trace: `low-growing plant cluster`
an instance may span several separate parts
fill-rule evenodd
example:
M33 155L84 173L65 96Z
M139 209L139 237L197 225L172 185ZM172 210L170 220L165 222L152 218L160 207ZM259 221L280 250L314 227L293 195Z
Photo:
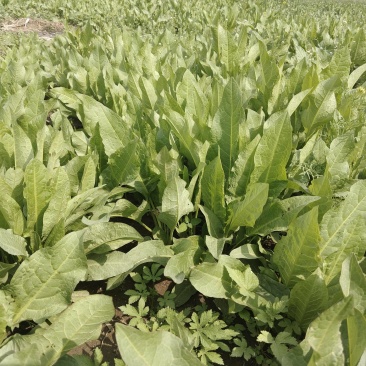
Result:
M129 300L118 309L125 320L114 324L121 359L115 359L116 365L193 365L230 364L279 365L363 365L366 361L365 317L366 305L365 253L366 247L366 35L359 13L362 5L322 3L319 9L312 3L282 2L216 2L217 6L201 1L147 2L142 6L131 0L110 11L113 1L97 5L89 20L84 22L92 7L87 1L38 3L34 1L11 8L5 3L1 17L32 10L63 17L68 6L80 17L72 24L84 25L46 42L29 35L7 50L0 62L0 365L106 365L98 348L93 359L67 353L86 341L98 338L102 324L110 321L116 313L112 298L103 294L89 295L77 288L80 282L106 281L108 289L122 289ZM164 279L169 286L159 294L155 285ZM17 329L28 322L33 326L25 335ZM126 19L118 19L116 9L123 10ZM127 280L134 284L125 291L121 288Z

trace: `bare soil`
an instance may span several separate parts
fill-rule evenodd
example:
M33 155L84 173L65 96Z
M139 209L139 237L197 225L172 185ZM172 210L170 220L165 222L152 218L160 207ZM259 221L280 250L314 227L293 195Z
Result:
M37 33L40 38L47 40L54 38L55 36L63 33L65 29L64 23L58 22L50 21L43 19L22 18L18 19L10 19L3 21L0 25L0 31L3 32L28 33Z

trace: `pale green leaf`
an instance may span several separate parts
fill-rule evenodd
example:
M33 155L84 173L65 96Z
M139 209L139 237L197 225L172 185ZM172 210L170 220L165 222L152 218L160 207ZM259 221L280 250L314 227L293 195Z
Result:
M342 300L329 308L319 315L310 325L307 331L305 339L310 345L314 351L313 357L313 361L317 365L325 366L330 365L344 365L344 359L343 348L340 329L342 321L353 314L353 302L351 297Z
M215 259L218 259L219 257L222 253L225 243L225 238L219 238L208 236L205 237L205 242L207 247L209 251Z
M245 244L235 249L230 252L230 256L234 258L241 259L257 259L262 255L259 251L258 245L252 244Z
M42 220L44 212L48 204L51 194L49 184L49 173L46 167L38 160L34 159L31 163L29 163L25 171L24 178L25 185L24 194L27 204L27 230L30 232L34 231L41 235L42 231Z
M108 161L108 167L104 170L102 174L103 182L107 183L110 188L117 186L124 185L130 183L138 177L140 164L138 152L138 144L137 140L133 140L124 147L119 149L111 155Z
M127 125L126 121L113 111L91 97L86 95L81 94L69 89L58 87L60 88L53 88L50 94L53 98L59 99L60 101L78 112L79 117L83 123L83 127L88 134L92 135L98 123L100 132L107 157L110 156L118 150L127 144L131 137L130 126Z
M347 85L349 89L352 89L360 78L366 71L366 64L362 64L364 65L360 66L351 73L348 78L348 82Z
M225 255L221 255L219 259L219 264L222 264L225 268L229 275L230 279L234 281L238 285L240 294L244 296L251 296L253 292L259 285L259 281L257 276L253 272L249 266L245 266L241 261L235 258Z
M349 47L341 47L336 49L334 53L331 61L328 66L323 72L327 77L338 76L342 80L347 80L349 76L350 72L351 63L350 52Z
M59 358L75 347L91 340L97 339L100 334L102 324L112 319L115 313L112 298L104 295L92 295L79 300L55 318L50 326L42 329L35 333L30 335L21 336L25 342L25 347L17 347L16 343L12 352L3 360L4 364L11 365L48 366L54 365ZM33 361L27 358L30 352L33 354ZM37 352L31 352L34 348Z
M31 141L30 139L20 125L16 122L14 122L13 125L14 149L15 168L25 169L28 163L34 158L34 154Z
M186 277L189 273L191 268L193 268L194 264L194 256L196 253L198 248L193 246L188 249L173 256L169 259L165 267L164 271L164 275L171 278L175 283L179 284L183 282Z
M233 169L230 174L228 185L228 191L235 197L239 197L244 196L248 185L250 180L250 176L254 168L254 157L255 151L259 142L261 138L259 134L254 139L245 145L244 149L240 152L237 159L234 164Z
M200 151L203 147L202 142L194 138L193 127L194 123L192 119L188 116L185 118L179 113L171 109L167 109L163 111L167 116L167 121L174 134L178 137L180 144L180 151L189 161L193 165L197 167L201 160L200 155Z
M275 85L280 79L280 71L274 58L268 54L265 44L261 41L257 43L259 43L260 55L260 76L259 87L265 98L264 102L267 104L272 94L273 89Z
M258 234L264 236L274 231L287 231L289 225L297 216L302 210L314 202L319 200L319 197L305 196L295 196L281 200L275 200L264 207L263 212L256 222L255 226L253 228L249 228L248 233L249 235Z
M250 179L251 183L259 182L268 183L275 181L283 180L287 180L286 167L292 148L292 129L289 116L286 110L274 114L265 122L263 135L259 143L254 156L254 162L255 166Z
M197 291L201 292L203 295L216 298L228 298L228 294L227 289L231 288L231 282L224 274L224 266L218 263L211 263L205 262L192 269L189 278L191 284L195 287Z
M223 223L225 219L226 212L225 205L224 193L225 177L221 162L219 155L205 167L201 180L202 199L204 203L204 206L214 213L217 218Z
M152 240L150 241L142 242L132 249L127 253L116 251L106 254L90 254L88 257L88 280L101 280L105 279L132 271L136 267L141 264L151 262L156 262L166 264L167 260L175 254L173 252L169 247L165 246L163 242L158 240Z
M217 143L220 150L220 157L226 178L228 178L235 161L236 161L238 155L239 131L239 124L242 120L244 115L242 104L242 96L239 87L234 79L230 79L225 87L219 108L214 118L212 128L212 136L215 143Z
M197 359L195 355L189 351L187 347L180 338L166 331L159 331L148 333L143 332L131 327L120 324L116 324L116 339L123 360L127 366L172 366L202 366L201 362Z
M297 282L291 291L290 295L288 313L291 317L295 319L302 329L306 330L309 324L326 308L328 300L328 291L321 273L313 273L303 281Z
M0 229L0 248L6 252L12 255L17 256L22 256L27 257L28 253L26 249L27 244L24 238L20 236L14 234L11 229L6 230L1 228Z
M327 162L326 172L329 172L331 176L330 183L332 188L344 185L344 181L348 179L350 172L350 167L348 161L350 155L355 148L355 143L353 133L348 133L343 135L339 136L332 141L329 152L326 158Z
M224 230L222 221L220 221L218 217L210 210L206 207L199 205L199 207L205 217L205 221L207 226L207 229L210 235L211 236L215 238L222 238L224 235Z
M23 320L32 319L40 319L52 316L60 312L66 308L70 301L72 292L78 282L84 279L86 271L86 260L82 244L76 233L72 233L66 236L52 247L41 249L23 262L15 273L10 283L10 290L15 302L16 310L14 315L13 324L16 324Z
M275 247L273 258L274 263L278 266L283 281L288 287L292 287L303 278L307 277L317 268L320 263L319 250L320 237L318 224L317 220L318 216L317 208L313 208L312 210L294 220L290 225L287 235L280 240Z
M42 237L47 238L50 233L55 226L60 220L61 218L65 217L65 213L69 199L71 198L70 185L69 179L67 174L64 168L60 167L53 172L52 182L52 194L50 199L49 204L44 214L43 219Z
M185 111L190 113L193 117L194 116L198 117L200 124L206 123L205 118L207 118L209 104L208 101L191 71L187 69L184 74L181 82L177 86L177 92L176 90L178 104L182 105L186 101L186 106Z
M320 128L332 119L334 111L337 107L337 103L335 95L335 89L339 84L339 80L340 80L338 76L333 76L331 78L321 82L315 89L309 97L309 105L307 109L303 112L301 120L306 132L310 135Z
M159 220L164 223L172 230L175 228L178 222L181 218L194 210L193 205L189 198L189 191L185 188L186 184L184 180L179 177L176 177L169 182L163 194L161 212L158 217Z
M93 158L90 156L86 162L83 171L83 173L80 184L80 192L84 192L90 189L95 187L96 179L96 168L97 168Z
M322 239L321 244L321 255L324 260L325 279L327 284L340 272L343 261L347 258L350 253L364 253L366 246L366 233L364 229L366 222L366 181L359 181L351 186L350 191L344 201L340 203L339 207L334 208L328 211L324 216L320 226L320 231Z
M359 360L365 352L366 348L366 337L364 336L366 327L366 318L362 313L355 309L354 315L347 318L348 343L349 359L349 366L361 366L363 362Z
M339 281L344 297L352 296L354 299L354 305L360 312L364 313L366 309L366 279L361 267L360 267L354 254L351 254L342 264L342 268L340 277Z
M238 57L236 40L233 37L230 31L223 28L223 26L219 24L217 27L213 28L213 33L214 41L213 45L216 52L221 63L225 65L228 72L232 73L237 62Z
M143 237L133 227L123 223L104 222L106 223L99 223L88 227L83 236L83 241L86 254L91 253L105 253L119 248L126 244L136 241L142 241Z
M12 197L4 192L3 191L1 195L0 206L0 212L6 221L7 227L13 230L16 235L22 235L24 230L24 224L25 220L20 206Z
M226 229L227 234L230 231L234 231L240 226L248 226L253 227L256 221L261 214L264 206L267 201L268 195L268 191L269 187L267 183L255 183L250 185L243 200L236 200L231 202L228 206L229 218Z
M288 105L287 108L288 113L290 117L291 117L293 113L294 113L301 103L305 98L311 91L311 89L306 89L293 96Z

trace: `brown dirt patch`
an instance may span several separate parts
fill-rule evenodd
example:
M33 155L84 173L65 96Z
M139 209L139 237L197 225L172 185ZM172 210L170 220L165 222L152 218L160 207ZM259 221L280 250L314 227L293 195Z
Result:
M50 21L43 19L22 18L18 19L12 19L4 21L0 25L0 31L6 32L27 33L32 32L37 33L40 38L47 40L51 39L57 35L63 33L65 29L64 24L60 22L56 22Z

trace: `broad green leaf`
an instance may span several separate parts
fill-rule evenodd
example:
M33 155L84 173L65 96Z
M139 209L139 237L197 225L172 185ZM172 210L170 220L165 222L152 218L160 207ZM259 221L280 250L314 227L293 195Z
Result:
M17 256L22 256L27 257L28 253L26 249L27 244L24 238L20 236L14 234L11 229L6 230L1 228L0 229L0 248L6 252L12 255Z
M53 176L52 193L48 206L44 214L43 219L42 237L47 238L50 233L57 223L64 217L68 202L71 198L70 185L69 179L67 174L64 168L60 167L53 172Z
M320 83L309 97L309 105L307 109L303 112L301 120L306 132L310 135L320 128L332 119L334 112L337 107L337 103L335 95L335 89L339 84L340 80L338 76L334 76Z
M344 185L344 181L348 179L350 173L350 169L348 161L350 155L355 148L355 143L353 133L349 133L339 136L332 141L329 152L326 159L327 163L326 172L329 172L331 176L330 183L332 187L341 187Z
M211 263L205 262L192 269L190 274L189 279L192 285L201 293L206 296L217 298L221 298L228 299L228 294L227 289L231 287L231 280L224 275L224 266L218 263Z
M132 226L122 223L105 222L89 226L86 230L83 236L83 241L86 254L91 253L101 254L115 250L126 244L136 241L142 241L143 237Z
M318 208L319 208L319 220L321 220L326 212L332 207L332 196L333 192L330 183L329 174L326 174L318 178L312 180L310 187L309 185L309 190L313 195L321 197Z
M354 36L352 41L350 45L351 49L351 59L353 63L357 66L363 65L365 63L366 51L366 38L364 29L361 27L358 31Z
M12 323L12 319L14 312L14 304L13 300L8 292L1 290L0 291L0 342L2 343L4 339L8 336L7 331L7 326ZM2 349L0 347L0 363L1 361L2 353Z
M306 339L314 351L312 358L315 365L335 365L339 366L344 365L345 360L344 359L343 348L340 329L342 321L353 314L354 311L352 298L348 297L327 309L316 318L310 325L306 334Z
M240 90L234 79L230 79L225 87L219 108L214 118L212 126L212 137L214 142L218 144L222 165L226 178L228 178L232 168L237 158L238 154L239 123L242 122L244 115L242 104L242 98Z
M148 333L143 332L131 327L120 324L116 324L116 339L123 360L127 366L133 366L137 365L142 366L201 366L202 364L183 342L180 338L166 331L159 331Z
M152 240L150 241L142 242L132 249L127 253L116 251L106 254L90 254L88 257L88 280L93 280L93 281L106 279L115 276L127 273L131 271L139 265L144 263L155 262L165 264L169 258L171 258L175 253L160 240Z
M185 187L186 183L182 178L176 177L169 182L163 194L161 212L158 217L159 221L163 222L168 226L170 230L174 230L179 220L185 215L193 211L193 205L189 198L189 192Z
M334 53L331 61L328 66L323 72L327 77L338 76L342 80L347 80L349 76L351 63L350 52L349 47L343 47L336 49Z
M230 256L234 258L241 259L247 259L245 260L252 259L257 259L262 255L259 251L258 245L252 244L245 244L235 249L230 252Z
M260 140L260 135L256 135L256 137L245 146L244 150L240 152L237 159L234 164L233 169L230 173L229 181L228 186L228 191L235 197L239 197L244 196L250 180L250 176L254 168L254 154Z
M175 283L179 284L183 282L190 270L190 269L194 264L193 258L196 252L196 249L190 249L180 253L179 253L170 258L167 263L164 270L164 275L171 278Z
M360 361L361 356L365 353L366 347L366 339L364 335L364 332L366 328L366 321L365 317L362 312L355 309L354 314L347 318L348 345L349 361L349 365L352 366L362 365L362 361Z
M156 91L153 85L150 80L142 76L139 79L139 85L141 90L142 96L142 100L146 107L150 109L154 109L155 104L158 98L157 94L156 96Z
M16 307L13 322L14 325L24 320L31 319L35 320L49 317L58 313L65 309L69 303L71 298L71 294L78 282L84 279L86 271L86 260L83 247L76 233L72 233L66 236L52 247L41 249L34 254L22 263L15 273L10 283L9 289L14 299Z
M194 266L195 262L195 258L199 252L199 246L200 238L197 236L191 236L187 238L178 239L171 248L173 249L175 254L168 261L165 267L164 271L164 275L173 279L174 283L181 284Z
M133 140L124 147L119 149L110 156L108 162L108 167L104 170L102 174L103 182L107 183L110 188L130 183L138 177L140 164L138 152L138 144L137 140Z
M25 171L24 178L25 185L24 194L27 204L27 229L30 235L34 231L40 235L42 232L42 217L50 199L49 174L47 168L38 160L34 159L31 163L29 163Z
M265 206L261 215L256 222L255 226L252 228L248 228L248 235L258 234L264 236L274 231L287 231L289 224L296 218L299 213L309 205L319 200L319 197L305 196L296 196L281 200L275 200Z
M8 228L12 229L16 235L23 235L24 227L24 217L21 208L17 202L9 195L2 191L0 203L0 214L3 216Z
M213 40L214 40L213 44L215 52L216 52L221 63L225 65L229 73L233 73L238 58L237 49L237 44L232 35L231 32L225 29L219 24L218 26L212 29L213 33Z
M82 179L83 174L85 165L89 158L86 154L85 156L75 156L73 159L69 160L65 166L65 169L68 175L69 181L70 183L71 195L74 196L81 193L81 190L80 183Z
M174 134L178 137L180 144L180 152L188 159L190 163L196 167L198 166L201 160L200 154L203 147L202 142L195 138L192 130L194 123L192 119L188 115L185 119L180 113L170 109L167 109L163 111L167 116L167 121Z
M237 200L233 201L228 205L229 217L226 228L226 232L234 231L240 226L248 226L253 227L256 221L261 214L264 206L267 201L268 195L268 191L269 187L267 183L255 183L250 185L246 193L244 200Z
M301 103L305 98L311 91L311 89L306 89L293 96L288 105L287 108L288 113L290 117L291 117L293 113L294 113Z
M321 273L315 272L308 277L303 281L297 282L291 291L289 301L288 314L295 319L303 330L306 330L310 323L317 318L318 314L325 310L328 302L328 291Z
M88 190L95 187L96 177L96 166L94 160L92 156L90 156L86 162L83 171L83 175L81 179L80 186L80 192L84 192Z
M90 213L97 208L104 205L107 199L108 199L109 193L105 191L100 187L96 187L77 195L67 202L67 208L65 212L65 226L68 230L72 230L73 226L77 224L85 216L86 212ZM82 228L86 225L82 224ZM79 228L77 226L77 231Z
M205 221L207 226L207 229L210 235L211 236L215 238L222 238L224 235L224 229L222 221L210 210L206 207L200 205L199 207L201 211L205 217Z
M59 358L75 347L91 340L97 339L100 334L102 324L112 319L114 315L114 308L112 298L104 295L92 295L79 300L68 308L52 321L52 324L48 327L44 328L33 334L21 336L25 346L19 348L15 342L13 350L2 362L8 365L12 365L47 366L54 365ZM28 354L32 353L33 359L29 361ZM32 349L36 349L36 352L32 352Z
M280 71L274 58L267 53L266 47L264 43L260 41L259 43L260 55L260 64L259 62L260 70L260 76L259 87L264 96L264 103L267 104L272 94L275 84L279 81L280 77Z
M320 232L322 240L320 246L321 250L320 254L324 260L325 279L327 284L339 273L343 262L348 256L352 252L356 254L365 252L366 234L364 229L366 222L366 181L359 181L351 186L350 191L344 201L341 202L339 206L328 211L324 216L320 226Z
M107 156L110 156L118 150L127 145L128 142L131 136L130 126L127 125L126 121L113 111L89 96L81 94L69 89L58 87L60 88L54 88L50 93L51 97L59 99L63 103L76 111L83 124L83 127L88 134L92 136L97 124L99 125L100 133Z
M170 181L179 175L179 166L176 154L178 154L172 150L169 151L165 145L156 156L156 165L159 170L161 174L161 179L164 184L164 189L169 181Z
M202 199L204 203L204 206L214 213L217 218L223 223L225 220L226 213L225 204L224 193L225 177L221 162L220 157L217 157L209 163L205 168L201 180L201 185Z
M287 179L286 166L292 150L292 129L289 116L286 110L274 114L265 122L263 135L259 143L254 156L254 162L255 166L250 179L251 183L261 182L266 183Z
M352 89L360 78L366 71L366 64L362 64L364 65L360 66L351 73L348 78L348 82L347 85L349 89Z
M280 240L275 247L273 258L274 263L278 266L283 281L287 286L291 288L300 280L309 276L320 264L319 249L320 238L317 218L318 218L317 208L313 208L312 210L294 220L290 225L287 235Z
M34 158L34 154L31 141L30 139L20 125L15 121L13 125L14 149L15 168L25 169L28 163Z
M354 299L354 305L360 312L364 313L366 309L366 279L361 267L360 267L354 254L351 254L342 264L342 269L339 281L344 297L352 296Z
M259 281L257 276L253 272L249 266L245 266L240 260L229 256L223 255L219 259L219 263L223 265L228 273L231 280L233 280L237 285L239 289L239 293L245 297L248 296L252 297L254 291L259 285Z
M187 111L193 116L197 116L200 126L207 122L206 121L208 110L209 105L208 101L191 71L187 69L184 74L181 83L177 85L177 101L181 106L185 100L186 104L185 111Z
M64 237L66 233L65 226L65 219L61 218L55 225L52 229L45 242L44 243L44 247L51 246L58 242L59 241Z
M218 259L219 257L222 253L225 243L225 238L219 238L208 236L205 237L205 242L207 247L209 251L215 259Z

